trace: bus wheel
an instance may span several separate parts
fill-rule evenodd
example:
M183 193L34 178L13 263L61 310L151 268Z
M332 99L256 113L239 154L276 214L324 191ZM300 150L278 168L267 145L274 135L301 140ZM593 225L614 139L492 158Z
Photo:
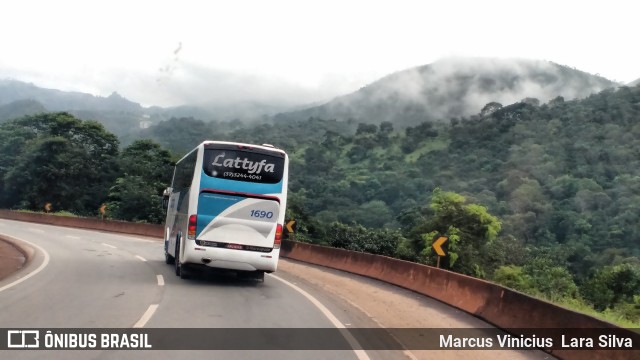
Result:
M264 282L265 271L256 271L246 272L242 271L244 272L238 272L237 274L239 279L249 279Z
M176 247L174 260L175 268L175 274L181 278L184 279L188 278L188 276L185 271L183 265L180 261L180 238L178 238L176 242Z
M168 264L174 264L175 260L176 259L172 256L165 250L165 263Z
M166 232L164 239L164 245L165 263L168 264L173 264L175 260L175 258L168 253L168 248L170 235L170 231L167 227Z

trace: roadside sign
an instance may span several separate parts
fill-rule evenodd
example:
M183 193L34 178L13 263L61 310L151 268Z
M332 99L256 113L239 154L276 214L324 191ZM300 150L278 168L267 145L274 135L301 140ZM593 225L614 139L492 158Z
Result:
M446 252L442 249L442 245L449 239L446 237L442 236L435 240L432 246L438 255L438 256L442 257L446 256Z
M289 220L286 225L286 230L287 228L288 233L293 234L294 232L295 225L296 221L294 220Z

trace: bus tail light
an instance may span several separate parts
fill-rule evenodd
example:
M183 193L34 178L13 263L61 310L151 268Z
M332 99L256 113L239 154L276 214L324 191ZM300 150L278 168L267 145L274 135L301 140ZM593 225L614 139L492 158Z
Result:
M274 249L279 249L281 245L282 239L283 227L281 224L277 224L277 225L274 242Z
M190 239L195 239L196 235L197 221L197 216L198 215L194 214L189 216L189 220L188 227L188 231L187 238Z

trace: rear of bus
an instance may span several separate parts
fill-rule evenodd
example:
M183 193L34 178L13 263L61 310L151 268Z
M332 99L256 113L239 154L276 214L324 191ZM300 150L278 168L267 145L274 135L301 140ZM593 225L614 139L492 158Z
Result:
M288 158L285 152L270 146L219 142L205 142L202 157L196 215L190 217L190 231L195 241L187 241L191 246L185 246L185 263L200 264L215 268L252 272L260 278L266 272L276 271L278 261L286 206L288 175ZM196 185L198 172L196 168Z

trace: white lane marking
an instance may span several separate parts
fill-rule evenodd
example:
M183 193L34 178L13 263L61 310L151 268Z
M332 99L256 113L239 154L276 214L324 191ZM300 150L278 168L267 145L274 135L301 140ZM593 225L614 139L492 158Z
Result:
M117 249L117 247L106 243L102 243L102 245L115 249Z
M28 227L30 228L26 228L30 231L37 233L44 233L44 230L34 228Z
M341 299L347 302L364 313L366 315L379 326L384 329L384 325L373 316L366 311L366 310L357 304L343 296L339 295ZM405 347L401 343L392 333L388 333L389 337L390 336L403 346L403 354L408 358L412 360L417 360L419 359L415 356ZM346 324L344 325L350 326L350 324Z
M137 235L126 236L128 235L121 233L106 233L102 235L106 235L111 238L126 241L139 242L158 243L162 241L162 240L143 239L141 238L136 237Z
M138 255L135 255L135 257L144 262L148 261L144 258Z
M76 236L69 235L65 235L66 238L75 239L77 240L82 239L80 237Z
M159 305L157 304L151 304L146 311L138 321L133 326L133 328L141 328L145 326L145 325L150 319L153 315L157 309Z
M44 260L40 266L36 270L19 279L0 288L0 292L10 288L26 280L35 275L44 269L48 265L50 257L48 253L44 249L37 245L31 242L21 239L20 240L34 247L40 251L44 256ZM15 238L9 235L0 232L0 236L1 235L8 237Z
M163 275L157 275L157 281L159 286L163 286L165 285Z
M275 275L269 274L272 278L280 281L289 286L301 294L305 297L323 313L336 328L342 329L346 329L345 325L340 322L335 315L318 300L307 292L299 287ZM361 348L361 347L355 338L347 331L341 333L353 348ZM365 351L361 349L355 350L353 350L359 360L370 360L370 359Z

